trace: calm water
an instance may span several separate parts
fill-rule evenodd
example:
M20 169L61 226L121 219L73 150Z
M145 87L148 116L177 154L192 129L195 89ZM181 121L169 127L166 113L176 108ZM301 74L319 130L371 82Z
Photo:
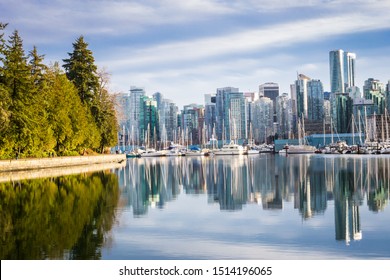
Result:
M287 157L275 155L257 155L238 157L212 157L152 158L128 159L126 167L119 169L59 177L15 182L0 183L0 205L1 259L276 259L390 259L390 212L389 208L390 156L374 156L292 155Z

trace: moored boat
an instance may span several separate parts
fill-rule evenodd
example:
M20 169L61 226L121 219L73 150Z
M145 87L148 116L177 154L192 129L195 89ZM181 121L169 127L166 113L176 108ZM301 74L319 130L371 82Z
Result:
M232 141L228 144L224 144L222 148L214 151L214 155L240 155L244 154L244 150L243 146L236 144Z

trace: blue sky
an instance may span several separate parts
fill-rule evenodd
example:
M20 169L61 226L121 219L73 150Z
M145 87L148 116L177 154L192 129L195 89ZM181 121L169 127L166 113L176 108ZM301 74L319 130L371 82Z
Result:
M97 65L111 73L111 91L116 92L127 92L132 85L144 87L149 96L158 91L181 106L192 103L204 104L204 94L215 92L217 88L228 86L238 87L242 91L258 91L258 86L266 82L277 82L282 92L289 92L289 86L296 78L297 71L324 83L324 89L329 91L329 50L340 49L357 53L356 67L357 85L362 88L364 80L373 77L385 83L390 79L390 0L303 0L299 1L279 0L159 0L13 0L0 0L0 21L9 23L6 32L7 36L16 28L23 39L26 53L35 45L40 53L45 55L47 64L67 58L76 38L83 35L94 55Z

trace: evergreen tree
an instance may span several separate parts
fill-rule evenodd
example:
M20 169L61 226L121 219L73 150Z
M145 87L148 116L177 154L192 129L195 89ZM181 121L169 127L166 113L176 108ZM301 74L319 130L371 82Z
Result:
M39 55L36 46L34 46L32 51L29 52L29 58L30 58L29 62L31 74L33 81L35 85L41 85L44 81L44 75L48 68L43 62L44 58L44 55Z
M45 153L52 149L53 137L52 132L50 129L48 121L48 94L47 79L46 74L48 67L43 63L44 55L39 55L36 46L34 46L32 51L29 52L29 64L31 88L30 94L31 102L31 108L34 113L34 118L41 124L36 127L36 135L34 145L40 153Z
M12 145L13 152L17 156L22 155L30 155L33 149L33 129L40 124L34 119L33 113L30 109L31 99L29 93L31 92L30 73L23 47L23 42L17 31L14 31L10 37L7 44L5 45L3 65L3 76L5 89L8 93L11 100L10 107L10 118L9 129L6 136L8 139L6 140L9 145Z
M100 133L98 146L99 152L103 152L104 148L115 144L117 137L117 122L112 98L110 96L106 87L108 81L108 77L107 73L97 73L97 67L94 63L94 58L92 52L88 49L88 45L84 40L83 36L80 36L73 45L74 51L67 54L71 57L68 59L64 59L65 64L63 66L70 81L72 81L77 89L81 100L89 109L93 117L93 121Z
M66 155L77 154L87 148L97 148L100 141L99 134L94 122L89 109L82 104L77 91L73 83L69 81L64 73L59 69L58 64L56 64L48 70L47 78L48 80L48 100L49 104L48 113L49 124L54 136L54 150L59 155Z
M65 64L63 66L66 72L68 79L74 83L78 91L81 101L90 105L94 100L98 87L97 66L93 63L95 63L94 58L92 52L88 48L88 44L84 41L84 37L80 36L73 44L73 52L68 54L70 58L62 60Z
M3 31L7 25L0 22L0 158L5 156L5 155L10 153L10 145L8 142L6 137L8 134L11 113L9 109L11 101L9 94L5 87L4 82L4 69L1 65L4 63L5 49L5 41L3 37L4 35Z
M117 141L118 125L114 103L113 96L109 94L107 87L109 83L109 74L103 69L98 72L99 84L98 93L95 101L92 108L93 115L97 116L96 121L97 126L99 129L101 138L100 143L99 149L102 154L104 152L104 148L116 145Z

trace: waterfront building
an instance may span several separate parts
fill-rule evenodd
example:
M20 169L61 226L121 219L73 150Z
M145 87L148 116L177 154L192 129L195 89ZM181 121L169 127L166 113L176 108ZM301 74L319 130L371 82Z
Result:
M287 93L283 93L282 95L277 97L276 100L276 116L278 121L277 130L277 138L286 139L288 139L292 128L291 125L292 118L291 120L292 112L291 103Z
M177 118L178 112L178 108L173 101L168 99L162 98L160 102L160 108L158 111L159 115L160 137L161 141L166 145L170 142L176 142L178 138L178 122ZM156 99L157 105L158 108L158 102Z
M161 107L163 100L163 95L159 92L157 92L152 95L154 100L155 100L157 105L157 109L160 110L161 108Z
M255 92L246 92L245 91L244 96L248 102L252 102L256 101L259 97L259 94Z
M216 132L218 140L241 140L247 138L246 109L246 100L242 92L239 92L238 88L228 87L217 89L216 98Z
M140 129L140 122L141 106L143 106L141 103L142 98L145 96L145 92L144 88L133 86L131 86L130 91L130 99L129 116L130 114L129 121L129 127L131 127L133 132L134 132L134 138L132 142L133 142L137 145L138 145L143 141L144 137Z
M214 137L216 137L216 135L212 135L215 133L216 115L216 98L215 94L205 94L205 110L204 114L205 126L205 133L206 141Z
M355 86L354 86L347 88L347 92L349 95L353 100L357 99L361 99L362 98L362 94L359 87Z
M364 83L363 90L364 98L373 101L375 107L374 112L377 114L384 114L386 105L384 84L377 80L372 78L368 78Z
M261 84L259 87L259 98L263 97L267 97L271 99L274 103L276 100L276 99L279 95L279 85L276 83L272 82L268 82L268 83Z
M324 105L323 86L322 82L319 80L309 80L307 83L307 119L311 121L322 121L324 117Z
M269 137L273 135L273 102L270 98L266 97L262 97L255 101L253 113L253 121L252 126L254 138L256 142L261 143L267 143Z
M253 126L254 115L255 101L251 101L247 99L246 111L247 121L247 134L248 140L253 141L254 141Z
M351 97L346 93L339 93L335 94L332 94L331 100L332 106L332 116L333 126L332 128L335 133L350 133L352 129L351 122L352 124L353 105L353 101Z
M184 106L181 114L182 122L182 138L183 144L188 145L197 145L202 144L204 140L203 136L204 118L204 109L203 105L192 104Z
M157 106L157 101L150 97L143 95L140 101L139 124L140 143L145 146L148 147L160 148L159 127L159 122Z
M295 88L294 86L295 91L294 95L296 99L296 110L297 118L298 120L303 118L307 119L308 117L308 97L307 84L311 79L305 75L303 74L299 74L296 81L295 82Z
M356 53L346 52L340 49L338 50L330 51L329 54L330 74L331 90L332 93L345 93L348 87L355 86L355 69Z
M130 121L130 94L128 93L119 93L115 95L115 109L119 127L118 134L118 145L124 148L125 146L129 144L130 140L130 138L129 140L131 130Z
M291 131L291 138L295 135L297 135L298 128L297 123L298 118L297 105L297 88L296 83L290 85L291 106L291 126L292 124Z
M331 103L329 99L325 99L324 102L324 120L326 124L330 124L331 120Z
M278 121L276 115L276 100L279 95L279 86L277 83L271 82L266 82L268 83L261 84L259 87L259 98L262 97L266 97L270 98L273 102L274 105L273 120L275 124Z

